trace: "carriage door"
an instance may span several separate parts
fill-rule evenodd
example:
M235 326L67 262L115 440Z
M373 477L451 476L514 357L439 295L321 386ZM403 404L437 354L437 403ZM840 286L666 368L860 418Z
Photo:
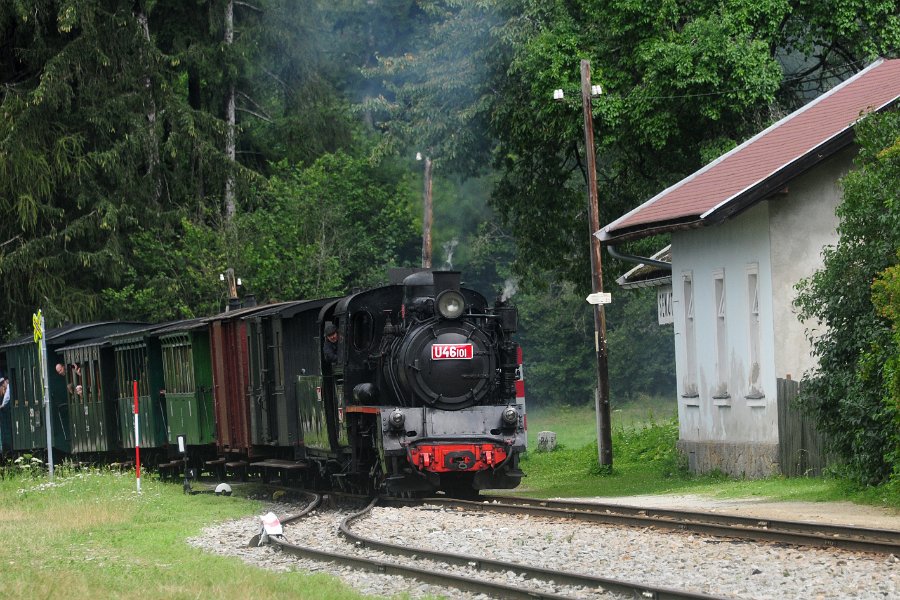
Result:
M247 319L248 356L249 360L249 375L248 396L250 408L251 424L251 442L256 445L267 445L271 440L272 436L269 427L269 414L265 390L265 373L266 369L265 360L265 339L263 321L259 318Z
M270 328L270 345L268 350L269 366L268 388L269 408L269 413L272 419L270 423L271 430L276 434L280 446L291 446L297 441L290 433L289 428L291 421L287 413L287 404L285 400L284 347L284 320L279 316L273 315L269 322Z

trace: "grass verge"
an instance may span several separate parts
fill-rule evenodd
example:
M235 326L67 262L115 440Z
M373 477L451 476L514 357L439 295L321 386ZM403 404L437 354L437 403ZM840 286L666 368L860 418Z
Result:
M536 497L573 497L616 496L671 493L703 495L712 498L764 498L774 500L799 500L817 502L847 500L863 504L900 508L900 490L886 486L861 488L844 479L827 477L787 478L779 476L761 480L736 479L719 474L695 476L688 473L675 449L679 431L673 408L656 402L648 409L646 405L630 405L613 411L613 469L607 473L598 466L595 413L592 406L554 408L529 411L529 451L522 461L522 469L528 475L515 493ZM554 452L536 452L538 431L549 430L556 432L559 446Z
M203 553L188 546L185 540L200 533L202 527L213 522L261 513L258 501L202 495L185 496L179 485L165 484L146 476L142 481L142 495L136 493L134 476L98 470L73 472L62 469L51 484L45 477L8 476L0 480L0 568L0 587L5 598L65 598L69 599L124 598L158 599L235 598L309 598L348 599L363 597L330 576L283 572L277 576L234 559Z

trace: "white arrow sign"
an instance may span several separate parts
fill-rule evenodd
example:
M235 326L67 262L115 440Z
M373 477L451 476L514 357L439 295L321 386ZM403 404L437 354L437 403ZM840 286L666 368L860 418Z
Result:
M586 299L588 303L596 305L597 304L611 304L611 293L597 292L588 295Z

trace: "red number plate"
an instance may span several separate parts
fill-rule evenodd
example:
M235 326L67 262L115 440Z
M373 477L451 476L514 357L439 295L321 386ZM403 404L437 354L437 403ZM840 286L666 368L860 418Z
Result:
M432 360L442 360L463 359L470 360L474 358L473 344L434 344L432 347Z

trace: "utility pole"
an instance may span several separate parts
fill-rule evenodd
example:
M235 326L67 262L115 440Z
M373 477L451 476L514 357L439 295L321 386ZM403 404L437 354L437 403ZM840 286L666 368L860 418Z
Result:
M423 234L422 257L422 268L431 268L432 264L432 234L431 236L433 213L432 190L432 159L428 156L424 156L424 180L423 203ZM416 157L420 159L421 153Z
M226 101L226 154L229 164L225 184L224 198L226 223L231 224L236 211L235 186L235 177L234 172L236 165L236 139L235 88L234 81L230 81L228 89L228 95ZM224 42L229 47L233 45L234 33L234 0L228 0L225 7L225 23Z
M592 100L593 91L590 79L590 64L588 60L581 60L581 90L585 137L585 157L588 175L588 194L590 218L591 264L594 298L598 299L594 306L595 336L595 346L597 361L597 392L595 400L596 406L599 462L601 466L612 466L612 449L609 395L608 356L604 303L599 299L603 294L602 265L600 240L592 234L600 229L599 218L596 164L592 112Z
M226 305L226 312L239 308L240 303L238 299L238 287L242 284L241 279L236 277L234 269L229 267L225 272L220 274L219 277L220 281L225 282L228 292L228 301Z

